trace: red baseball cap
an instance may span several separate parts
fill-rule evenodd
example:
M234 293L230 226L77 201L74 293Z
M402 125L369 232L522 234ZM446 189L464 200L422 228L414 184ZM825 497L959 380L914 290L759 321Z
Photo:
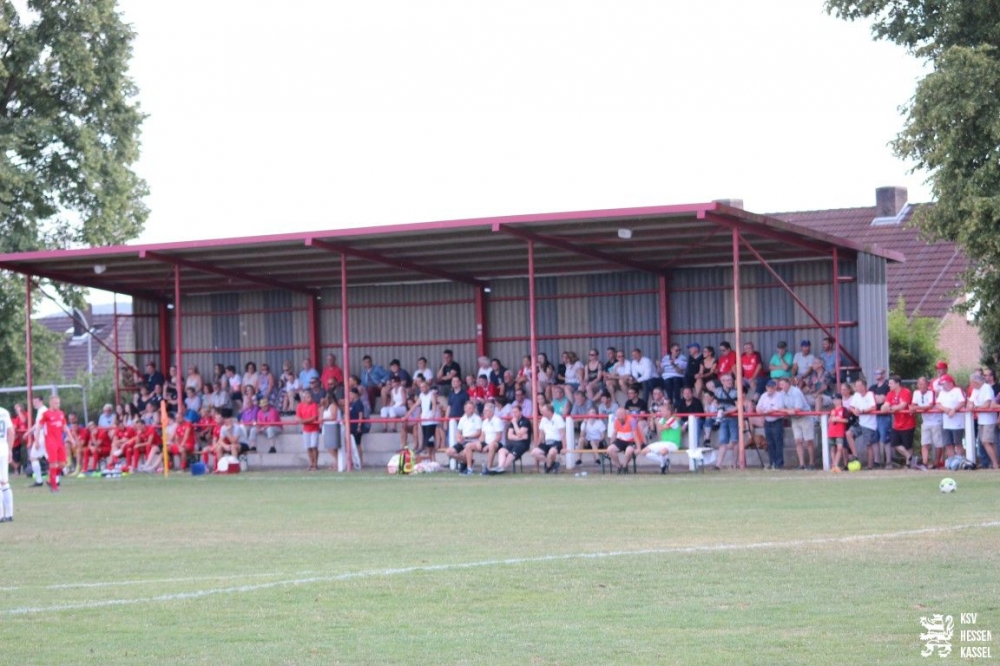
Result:
M948 366L947 362L943 361L938 361L935 367L937 369L942 369L947 370Z
M946 374L939 378L941 382L948 382L954 385L956 383L955 382L954 378L947 374Z

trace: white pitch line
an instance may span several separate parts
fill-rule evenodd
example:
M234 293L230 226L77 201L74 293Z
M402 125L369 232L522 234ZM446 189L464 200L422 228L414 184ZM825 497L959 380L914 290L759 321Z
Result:
M584 559L601 559L625 556L708 553L795 547L884 540L973 529L1000 527L1000 520L961 525L932 527L883 533L804 539L664 548L553 555L419 566L352 572L334 575L315 576L237 586L199 590L140 598L116 599L32 607L22 607L0 610L0 616L22 615L75 610L82 610L147 603L182 601L223 594L240 594L281 587L430 572L448 571L506 565L515 565Z
M56 590L82 588L92 588L126 586L211 580L225 581L252 578L272 577L290 575L283 572L262 573L258 572L235 575L212 575L170 578L114 581L106 581L75 583L66 583L43 585L33 585L0 587L0 591L37 590ZM301 571L291 575L301 576L315 574L315 571Z

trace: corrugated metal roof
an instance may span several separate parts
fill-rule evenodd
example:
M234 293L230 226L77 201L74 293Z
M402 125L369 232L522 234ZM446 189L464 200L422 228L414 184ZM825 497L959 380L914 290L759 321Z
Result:
M844 253L870 252L898 262L904 257L890 249L844 238L715 202L711 203L503 217L175 243L6 254L0 255L0 269L161 301L173 301L175 267L185 294L229 293L274 288L309 294L341 283L341 253L347 256L348 282L353 285L444 280L474 283L505 277L522 277L528 272L526 239L535 241L536 271L539 276L629 270L660 274L677 267L731 264L732 256L731 228L737 228L768 261L828 256L836 246ZM619 239L619 228L632 230L630 240ZM745 248L740 251L748 261L752 258Z

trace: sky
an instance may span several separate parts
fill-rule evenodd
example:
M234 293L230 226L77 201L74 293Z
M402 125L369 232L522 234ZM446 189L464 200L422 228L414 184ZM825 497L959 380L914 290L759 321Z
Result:
M742 198L747 209L756 213L873 205L877 186L902 185L914 203L931 199L924 176L893 156L889 143L903 125L900 107L910 99L923 65L895 45L872 41L868 25L842 21L824 13L822 0L711 1L645 0L511 0L501 3L436 0L350 2L287 0L281 3L221 0L118 0L124 17L136 32L132 70L145 120L137 172L149 182L151 215L139 242L157 242L515 214L703 202L723 198Z

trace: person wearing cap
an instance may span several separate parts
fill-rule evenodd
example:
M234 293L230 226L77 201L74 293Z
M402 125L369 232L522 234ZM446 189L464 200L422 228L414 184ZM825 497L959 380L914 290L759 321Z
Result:
M816 357L811 353L811 341L807 339L801 341L800 346L800 350L794 355L791 370L791 375L803 379L805 375L811 371L813 362Z
M890 389L887 379L887 370L883 368L878 368L875 373L875 383L868 387L875 398L877 411L876 424L879 438L878 444L883 450L884 455L883 460L886 469L891 469L892 465L891 461L892 453L890 444L893 419L891 414L882 410Z
M948 373L948 363L943 360L939 360L935 365L935 377L930 381L930 386L936 397L941 391L941 378Z
M916 422L914 414L911 408L912 392L902 385L900 377L894 374L888 380L890 390L883 405L882 411L890 414L892 420L891 445L904 459L904 467L909 467L912 461L916 460L913 456L913 444ZM892 450L887 450L886 469L892 468Z
M694 389L696 388L697 377L701 371L703 358L700 344L696 342L689 342L687 349L687 359L684 378L684 387Z
M944 374L939 379L941 388L936 401L937 406L943 413L943 437L946 458L954 455L956 446L963 444L965 426L965 418L963 413L959 411L965 407L966 401L963 391L955 385L954 379L948 374Z
M785 410L789 417L799 463L798 470L813 469L815 466L815 424L812 416L802 414L813 409L801 389L794 385L792 379L788 377L783 377L777 381L780 392L784 394Z
M391 393L393 386L391 379L395 378L399 378L399 383L409 394L413 377L406 370L401 367L401 362L397 359L391 359L389 366L389 380L382 388L380 399L383 406L391 404Z
M269 443L269 452L273 454L276 450L274 444L275 440L282 430L280 415L276 407L271 404L269 398L260 398L253 418L250 423L249 438L249 443L251 450L257 450L257 438L263 432Z
M986 382L983 374L977 371L971 375L970 382L972 386L967 405L975 411L978 427L978 433L979 441L990 460L991 468L996 469L998 465L996 446L997 405L992 387Z
M791 373L793 365L793 356L788 350L788 344L784 341L779 341L776 346L776 350L770 359L769 364L770 378L776 381L784 377L791 377Z
M765 436L768 447L769 464L768 469L782 469L784 465L784 429L783 422L786 408L785 395L777 390L779 384L773 379L766 381L765 392L757 401L757 412L763 415L764 421Z

